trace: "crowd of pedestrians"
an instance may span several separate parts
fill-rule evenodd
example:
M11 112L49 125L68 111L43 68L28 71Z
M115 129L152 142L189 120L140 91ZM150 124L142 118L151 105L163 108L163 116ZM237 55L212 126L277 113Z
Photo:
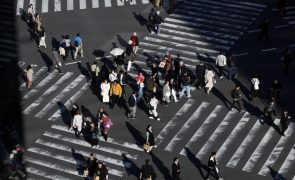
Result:
M160 116L157 110L159 105L169 106L172 99L176 104L182 97L192 98L191 92L191 88L195 87L200 90L203 89L207 94L211 93L217 81L216 74L220 79L227 75L229 81L233 81L238 77L237 70L238 65L235 57L231 54L226 54L221 51L215 60L215 66L201 62L196 65L194 73L186 66L180 54L173 55L171 49L167 48L165 54L160 59L160 61L154 60L149 73L142 70L138 70L138 74L134 79L130 78L130 73L132 65L136 60L137 54L139 47L139 38L135 31L130 38L127 46L124 52L114 56L113 64L104 63L103 65L99 66L98 62L94 61L90 68L92 80L92 87L98 94L102 103L108 104L112 110L116 105L121 108L127 105L127 115L130 120L136 120L137 106L140 104L147 108L148 114L148 118L160 121ZM80 138L81 134L87 138L93 147L98 145L99 133L105 141L108 141L108 135L112 129L113 123L109 115L103 108L99 108L96 119L87 118L87 113L83 113L78 104L73 104L72 111L72 121L70 129L73 129L77 138ZM53 50L53 54L58 70L62 66L61 59L66 62L71 53L74 60L79 56L84 58L83 43L80 33L77 33L73 45L69 35L65 35L59 44ZM42 19L34 10L32 3L27 11L27 22L32 32L33 36L39 37L38 42L38 48L42 47L47 48L45 40L46 33L45 29L42 25ZM273 122L272 115L276 115L276 106L280 101L280 93L282 86L278 80L274 80L270 88L271 93L270 100L263 110L264 121ZM91 178L108 179L108 170L105 163L96 160L95 154L91 153L88 159L88 165L83 174ZM160 15L160 11L156 11L152 10L149 16L147 25L151 34L159 35L161 26L164 21ZM249 84L250 90L249 98L252 102L254 98L264 98L260 91L261 81L256 73L250 80ZM230 93L232 100L230 111L234 108L241 112L246 112L241 104L242 94L240 90L241 86L237 85ZM155 144L155 140L151 124L146 127L146 134L145 151L150 154ZM218 172L216 157L216 153L213 151L208 161L208 173L206 177L208 180L211 173L220 180ZM140 179L151 180L155 173L153 168L147 159L141 169ZM281 134L284 135L291 118L287 109L284 109L281 118ZM286 49L282 58L284 66L284 73L288 73L289 65L293 58L293 53L288 49ZM180 168L179 159L175 157L172 164L172 178L175 180L180 180ZM27 89L32 89L34 72L30 64L25 71L25 76L27 80ZM269 41L268 30L268 21L266 18L261 25L261 32L259 39L265 37ZM126 88L128 84L132 89L132 93L128 95ZM160 6L161 2L156 0L155 5ZM171 6L171 12L175 8Z

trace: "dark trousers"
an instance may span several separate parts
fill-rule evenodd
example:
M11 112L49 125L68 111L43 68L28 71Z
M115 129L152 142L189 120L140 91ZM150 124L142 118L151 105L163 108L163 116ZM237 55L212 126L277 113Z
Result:
M115 105L116 104L120 107L121 107L120 103L120 99L119 95L113 95L111 96L112 100L110 104L110 108L112 109Z
M284 63L284 73L287 74L288 74L289 67L289 63Z
M217 67L219 72L218 76L219 75L220 78L221 76L222 78L223 74L224 67L222 66L217 65Z
M281 123L281 128L282 126L281 133L283 136L284 134L284 133L287 129L288 128L288 124L284 123Z
M279 103L280 101L280 91L272 91L272 95L271 93L272 98L274 98L276 103Z
M269 36L267 31L261 31L260 36L259 34L258 40L262 39L265 35L266 40L269 41L270 41Z
M105 141L107 141L107 137L108 137L107 133L103 130L102 129L101 133Z
M196 80L196 87L199 88L204 87L204 77L203 76L201 77L197 77Z
M241 103L240 105L240 100L238 99L234 99L232 103L232 104L231 108L235 107L236 108L240 111L242 110ZM237 106L236 107L236 105L237 105Z
M216 172L216 167L210 168L210 166L206 176L206 179L209 178L210 174L213 175L212 172L212 170L215 175L215 178L218 179L220 178L217 171Z

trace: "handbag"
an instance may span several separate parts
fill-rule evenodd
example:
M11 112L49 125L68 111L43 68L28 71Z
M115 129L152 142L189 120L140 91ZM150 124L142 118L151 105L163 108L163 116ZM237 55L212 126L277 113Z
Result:
M83 172L84 177L85 176L88 176L89 174L88 168L87 170L86 168Z
M166 64L166 62L167 61L163 60L159 63L158 67L160 68L164 68Z
M145 143L143 146L144 151L148 151L149 149L149 143Z
M95 175L94 180L100 180L100 177L97 175Z

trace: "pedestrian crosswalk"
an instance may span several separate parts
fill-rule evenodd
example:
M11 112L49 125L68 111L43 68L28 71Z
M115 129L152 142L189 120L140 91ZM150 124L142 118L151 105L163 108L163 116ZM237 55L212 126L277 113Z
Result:
M133 6L139 4L149 4L149 0L131 0L127 1L123 0L74 0L38 0L40 1L34 0L17 0L16 9L16 13L17 15L21 15L23 11L27 11L29 4L32 4L34 8L35 12L40 13L56 12L65 11L70 11L76 9L81 9L79 10L94 8L110 7L115 6L125 6L129 5Z
M286 13L283 18L285 20L292 26L295 28L295 6L289 6L285 8L286 12Z
M144 69L144 67L150 59L157 61L161 59L169 48L173 56L180 54L184 62L189 68L193 68L197 65L199 61L204 61L208 63L215 63L214 58L218 55L220 50L228 52L260 14L262 13L266 6L261 4L238 1L226 0L194 0L190 1L180 1L174 13L168 16L161 25L160 32L157 36L152 34L144 38L139 44L138 56L134 64L138 67Z
M156 137L156 143L158 148L162 148L166 151L186 156L189 158L196 158L205 163L211 152L216 151L218 160L222 164L230 168L238 168L245 172L254 173L265 176L270 175L270 168L276 167L278 172L277 179L281 176L285 176L287 173L295 175L292 169L295 162L294 146L290 146L287 142L292 143L292 136L295 125L294 123L290 123L289 127L284 136L280 136L280 119L274 119L274 126L260 123L259 119L247 112L243 113L236 110L229 111L226 107L218 105L214 105L207 102L197 102L196 100L190 99L185 103L171 120L167 124ZM195 157L189 157L192 153ZM188 117L186 120L182 117ZM280 153L284 150L284 154Z

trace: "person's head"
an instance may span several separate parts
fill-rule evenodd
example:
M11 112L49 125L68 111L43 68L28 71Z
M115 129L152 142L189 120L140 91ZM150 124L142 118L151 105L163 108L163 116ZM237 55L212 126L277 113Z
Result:
M258 78L258 74L256 72L253 77L256 78Z
M223 55L223 51L220 50L219 53L221 55Z
M134 32L133 35L136 36L137 36L137 32Z
M202 61L200 61L199 65L204 65L204 62Z
M32 8L33 6L33 4L31 4L30 3L29 8Z
M104 108L102 107L100 107L99 110L99 112L104 112Z
M286 114L289 112L287 111L289 110L285 109L282 111Z
M29 64L26 69L27 70L31 69L32 68L30 64Z
M100 160L98 163L98 168L102 168L103 164Z
M211 155L212 156L216 156L216 152L212 152Z
M39 18L40 16L37 12L35 15L36 18Z
M173 160L174 163L178 163L179 161L180 160L176 157L174 157Z
M92 63L96 65L98 63L96 61L92 61L94 62Z
M149 164L149 159L146 159L145 162L145 164Z
M152 130L152 126L149 124L146 129L147 131L151 131Z
M181 55L179 54L177 54L177 56L179 59Z
M236 90L240 90L240 86L236 86Z
M120 69L119 74L124 74L124 72L125 71L121 70Z
M116 79L114 82L114 84L115 86L118 82Z
M106 78L103 82L106 83L108 82Z
M91 160L92 159L94 158L94 154L92 152L90 155Z
M80 37L80 33L77 33L76 36L79 37Z
M135 90L133 90L132 94L135 95L137 95L138 92Z
M275 81L274 79L274 83L277 84L278 82L277 78Z
M65 35L65 39L70 39L69 35Z

